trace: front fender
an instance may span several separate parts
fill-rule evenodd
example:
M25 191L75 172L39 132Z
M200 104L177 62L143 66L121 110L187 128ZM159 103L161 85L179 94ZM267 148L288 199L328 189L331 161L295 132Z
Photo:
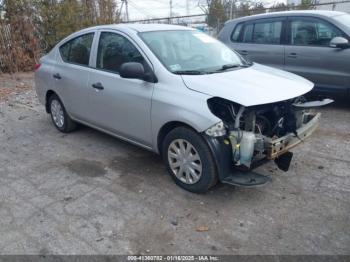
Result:
M158 135L163 126L171 122L178 122L183 123L191 127L199 133L201 133L221 120L210 111L206 100L211 97L210 96L187 89L180 80L177 88L173 87L170 89L166 86L160 83L156 84L154 94L152 100L151 118L152 122L152 140L153 150L158 153Z

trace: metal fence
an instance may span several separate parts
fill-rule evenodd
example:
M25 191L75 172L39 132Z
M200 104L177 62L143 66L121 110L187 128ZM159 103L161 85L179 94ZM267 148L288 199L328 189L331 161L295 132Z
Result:
M0 50L7 50L8 48L8 46L11 42L11 35L10 26L8 25L2 25L2 27L0 23ZM5 62L4 64L6 54L5 52L1 52L0 55L0 72L5 66Z
M264 8L261 7L257 8L242 9L235 7L228 16L232 18L232 19L247 16L264 13L276 12L280 11L303 10L307 9L310 10L327 10L346 11L350 13L350 0L337 1L325 2L319 2L323 0L315 0L315 3L311 4L307 6L301 5L279 5L274 7ZM213 36L216 36L222 28L227 20L221 20L218 18L215 23L213 23L209 26L207 24L208 18L208 14L195 14L193 15L177 16L156 18L146 19L140 19L136 20L124 21L121 23L152 23L169 24L182 25L196 28L205 32ZM344 10L344 5L346 7Z
M26 58L26 54L35 52L34 56L37 56L37 53L44 53L47 48L47 44L41 34L39 28L36 28L29 19L21 22L26 24L27 28L30 28L31 32L12 32L10 26L3 23L4 20L0 19L0 73L6 71L14 67L18 70L22 70L24 64L23 53ZM125 21L123 23L157 23L182 25L192 27L207 33L213 36L217 35L223 26L227 19L211 16L209 20L209 14L193 14L195 15L177 16ZM350 0L345 0L326 2L320 2L328 0L313 0L318 2L307 6L299 5L288 5L280 4L274 7L266 8L260 6L256 8L244 8L235 6L231 10L227 10L226 17L235 18L262 13L267 13L271 12L292 10L313 9L333 10L346 11L350 12ZM29 47L30 43L34 38L37 42L34 48ZM20 33L20 39L12 39L14 34ZM21 52L15 51L15 43L17 48ZM211 21L209 25L207 20ZM22 56L19 55L20 52Z

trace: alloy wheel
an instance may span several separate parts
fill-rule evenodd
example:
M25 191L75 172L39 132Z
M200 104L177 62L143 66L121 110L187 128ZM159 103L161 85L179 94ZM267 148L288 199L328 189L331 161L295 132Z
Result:
M62 128L64 124L65 119L64 118L64 112L62 106L60 102L56 100L52 100L51 105L51 111L52 117L54 122L57 127Z

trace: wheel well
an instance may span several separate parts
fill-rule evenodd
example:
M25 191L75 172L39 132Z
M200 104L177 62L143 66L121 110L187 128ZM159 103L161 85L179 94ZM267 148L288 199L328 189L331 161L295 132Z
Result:
M50 109L48 104L49 98L50 100L51 95L56 94L54 91L50 90L48 90L46 94L45 104L46 112L49 113L50 113Z
M171 121L173 122L169 122L164 125L163 125L158 134L157 141L157 145L159 154L162 155L162 144L164 139L169 132L174 129L178 127L187 127L191 129L196 131L194 128L187 124L179 121Z

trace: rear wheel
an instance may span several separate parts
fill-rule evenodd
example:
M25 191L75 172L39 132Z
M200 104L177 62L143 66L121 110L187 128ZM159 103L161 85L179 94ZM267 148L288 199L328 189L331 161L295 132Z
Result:
M207 191L217 183L218 177L215 163L211 151L209 147L201 135L189 128L183 127L178 127L169 132L163 141L162 152L163 158L166 163L168 171L176 184L188 191L196 193L202 193Z
M67 133L72 131L76 129L77 128L77 124L69 117L65 109L63 104L59 98L56 94L52 94L54 95L51 95L48 102L49 106L49 113L50 111L52 121L56 128L60 131L64 133Z

